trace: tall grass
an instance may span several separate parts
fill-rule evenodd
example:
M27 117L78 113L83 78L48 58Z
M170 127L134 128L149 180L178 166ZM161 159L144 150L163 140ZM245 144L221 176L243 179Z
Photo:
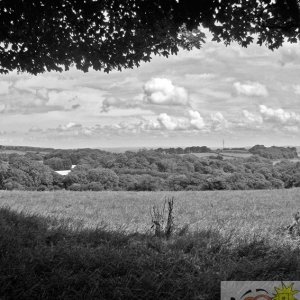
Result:
M293 190L255 191L153 193L105 192L97 193L55 192L51 193L27 192L0 192L0 199L0 299L220 299L220 280L300 280L300 258L299 247L300 239L290 236L284 228L289 224L292 212L298 210L300 189ZM151 227L150 206L161 204L164 196L175 196L174 210L175 222L179 227L189 223L190 230L183 235L175 235L168 240L158 238L148 229Z

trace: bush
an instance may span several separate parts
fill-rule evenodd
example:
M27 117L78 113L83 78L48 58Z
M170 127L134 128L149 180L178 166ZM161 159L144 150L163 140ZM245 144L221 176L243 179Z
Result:
M97 182L93 182L86 184L83 189L85 190L98 191L103 191L104 189L103 185L101 183Z
M118 187L119 178L114 171L110 170L111 169L100 168L96 168L88 171L87 178L90 182L96 182L101 184L105 190L113 190L113 189Z
M69 188L69 190L74 191L81 191L82 189L81 184L73 183Z

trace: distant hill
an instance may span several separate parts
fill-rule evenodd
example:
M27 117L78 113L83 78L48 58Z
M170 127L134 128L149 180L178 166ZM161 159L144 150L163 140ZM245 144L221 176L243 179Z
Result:
M209 153L213 152L211 149L205 146L191 146L193 147L180 148L182 147L172 148L159 148L155 149L155 151L160 153L175 154L185 154L204 153Z
M142 149L150 150L152 148L148 147L99 147L101 148L97 148L97 149L109 152L116 153L125 153L126 151L137 152Z
M263 145L256 145L248 150L250 153L255 154L268 159L289 159L298 158L298 155L296 147L278 147L274 146L270 147L266 147Z
M8 146L0 145L0 152L6 152L4 151L13 152L50 152L56 150L53 148L35 147L27 146Z

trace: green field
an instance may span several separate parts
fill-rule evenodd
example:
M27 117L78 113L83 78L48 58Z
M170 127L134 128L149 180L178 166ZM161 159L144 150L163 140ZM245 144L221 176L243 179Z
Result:
M300 189L287 190L184 192L69 192L65 191L49 192L0 192L0 255L0 299L180 299L220 299L220 280L300 280L300 238L290 235L285 228L291 221L291 215L299 209ZM177 231L169 240L154 237L151 228L150 208L154 205L162 205L165 196L175 196L175 209L174 214ZM186 224L190 225L188 231L179 230Z
M192 154L199 158L206 158L212 156L212 157L216 157L219 155L220 155L224 158L222 159L227 159L244 158L248 158L252 156L253 154L250 153L245 151L245 152L240 151L240 152L229 152L224 151L226 152L220 152L219 154L214 152L213 153L209 152L205 153L190 153Z

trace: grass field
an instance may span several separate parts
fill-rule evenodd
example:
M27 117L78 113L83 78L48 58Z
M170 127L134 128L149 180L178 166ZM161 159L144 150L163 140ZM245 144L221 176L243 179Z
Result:
M252 156L252 154L247 152L242 153L240 152L228 152L224 151L226 152L221 152L218 154L216 153L191 153L194 155L199 158L205 158L210 156L214 156L216 157L219 155L220 155L224 158L222 159L228 159L243 158L248 158Z
M0 275L0 299L220 299L220 280L300 280L300 238L288 234L285 228L291 221L292 214L300 208L300 189L285 190L189 192L69 192L65 191L49 192L0 192ZM174 218L178 228L189 225L189 231L178 231L170 240L154 237L151 228L150 208L154 205L162 205L165 196L175 196Z

